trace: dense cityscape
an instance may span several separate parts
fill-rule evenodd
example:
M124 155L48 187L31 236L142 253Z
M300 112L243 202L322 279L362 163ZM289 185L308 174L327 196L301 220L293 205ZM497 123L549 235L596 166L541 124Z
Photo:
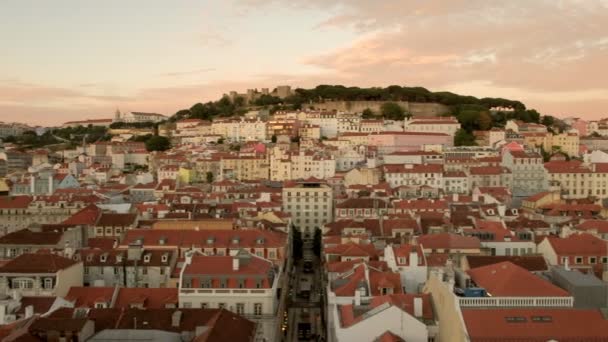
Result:
M0 342L608 342L608 0L528 0L524 1L446 0L133 0L79 1L2 0L0 8Z
M1 125L0 181L0 334L6 341L37 340L104 341L483 341L504 339L522 341L600 341L608 336L606 312L608 297L608 227L607 216L608 121L542 116L517 101L501 99L472 99L453 94L420 102L408 101L414 88L391 87L374 89L376 98L369 99L371 89L322 86L309 90L280 86L273 90L266 89L227 93L220 101L194 105L171 116L118 110L106 119L71 121L55 128L5 123ZM317 101L305 100L309 93L322 94L334 97Z

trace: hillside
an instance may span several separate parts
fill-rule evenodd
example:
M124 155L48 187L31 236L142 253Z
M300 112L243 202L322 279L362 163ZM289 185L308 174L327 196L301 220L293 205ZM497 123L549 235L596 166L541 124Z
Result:
M267 108L272 112L280 110L297 110L311 105L334 101L366 101L370 102L379 101L384 102L381 106L370 109L362 110L364 117L381 117L400 120L409 115L406 107L398 103L431 104L442 105L446 109L441 111L442 115L456 117L462 125L463 130L456 141L461 146L475 143L472 134L473 130L487 130L493 127L504 127L506 121L513 119L550 125L554 118L548 117L541 122L541 115L535 110L529 109L520 101L501 98L480 98L447 92L432 92L422 87L406 87L394 85L385 88L379 87L366 88L352 87L347 87L340 85L320 85L311 89L297 88L292 94L282 99L271 95L261 95L252 103L247 103L241 96L233 100L225 96L219 100L205 103L197 103L188 109L181 110L171 117L170 121L175 121L185 118L194 118L209 120L215 117L229 117L235 115L241 115L251 109ZM490 111L495 107L510 108L513 111Z

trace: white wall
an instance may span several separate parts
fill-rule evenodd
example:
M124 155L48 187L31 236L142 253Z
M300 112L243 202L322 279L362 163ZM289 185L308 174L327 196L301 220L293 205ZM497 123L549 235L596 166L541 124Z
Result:
M394 306L392 306L374 315L347 328L335 327L336 340L348 342L353 341L373 341L387 330L409 342L424 342L428 341L428 331L426 325L414 317ZM334 318L333 322L339 325L341 320L338 315L337 306L333 311Z

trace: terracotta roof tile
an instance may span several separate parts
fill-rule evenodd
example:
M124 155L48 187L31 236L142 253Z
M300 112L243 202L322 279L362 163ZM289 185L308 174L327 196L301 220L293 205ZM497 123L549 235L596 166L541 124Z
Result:
M516 297L552 297L569 296L568 292L533 274L527 270L508 261L498 263L471 269L467 271L473 281L480 287L485 288L487 292L493 296Z
M23 254L10 261L6 264L0 267L0 273L53 273L70 267L78 263L73 260L65 258L61 256L53 254L43 254L37 253L35 254Z
M527 308L511 309L507 308L491 309L485 308L483 309L463 309L462 313L468 334L472 342L501 341L527 341L532 342L561 341L577 342L594 341L608 341L608 322L599 310L587 310L564 308Z

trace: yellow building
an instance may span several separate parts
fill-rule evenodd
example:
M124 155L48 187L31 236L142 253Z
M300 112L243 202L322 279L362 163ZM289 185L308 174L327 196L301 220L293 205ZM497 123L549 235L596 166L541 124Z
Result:
M220 170L222 179L250 180L269 179L270 167L268 160L262 157L244 156L233 156L231 157L223 157L221 160L221 165Z
M178 180L180 184L190 184L198 181L198 179L196 169L184 167L180 167L178 171Z
M553 151L558 150L568 155L568 156L575 157L579 156L579 149L580 143L578 134L574 133L563 133L554 135L550 134L546 140L543 148L547 151Z

